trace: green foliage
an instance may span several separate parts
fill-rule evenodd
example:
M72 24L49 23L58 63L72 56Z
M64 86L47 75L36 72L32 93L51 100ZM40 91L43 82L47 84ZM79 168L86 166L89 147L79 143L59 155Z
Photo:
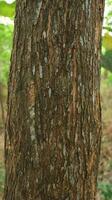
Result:
M112 49L110 50L105 51L102 55L102 66L111 72L112 72Z
M108 79L107 83L108 85L112 85L112 73L109 73L108 75Z
M14 17L15 9L15 3L13 3L9 4L4 1L0 1L0 16L4 16L12 18Z
M0 162L0 192L3 192L3 188L5 175L5 171L4 168Z
M6 26L2 24L0 24L0 81L2 84L6 84L7 82L9 68L10 60L10 56L12 43L12 39L13 25L8 25Z
M101 192L102 198L105 200L112 200L112 184L107 182L101 182L100 184L99 182L98 188Z
M102 66L110 71L112 71L112 53L111 55L112 51L112 27L111 29L112 25L112 0L106 0L105 3L105 14L103 27L103 31L102 44L103 48L101 49L103 49L102 56Z
M111 72L107 70L102 68L101 70L102 82L103 87L107 88L108 86L112 86L112 72Z
M105 14L104 25L105 25L110 28L111 28L112 22L112 0L106 0L105 3Z
M103 38L102 44L105 49L108 50L112 50L112 36L107 32L106 32Z

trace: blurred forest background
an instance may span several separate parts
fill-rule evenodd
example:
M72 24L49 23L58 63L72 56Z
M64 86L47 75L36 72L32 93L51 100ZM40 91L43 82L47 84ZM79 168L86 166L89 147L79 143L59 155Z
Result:
M106 0L105 13L103 28L102 37L102 45L101 68L101 90L102 112L103 130L102 145L101 156L99 172L98 185L98 191L97 200L112 200L112 0ZM7 94L7 86L9 69L12 44L13 34L14 23L15 1L13 0L0 0L0 200L3 193L4 177L5 172L4 169L3 147L4 145L4 131L6 112L7 108L6 104Z

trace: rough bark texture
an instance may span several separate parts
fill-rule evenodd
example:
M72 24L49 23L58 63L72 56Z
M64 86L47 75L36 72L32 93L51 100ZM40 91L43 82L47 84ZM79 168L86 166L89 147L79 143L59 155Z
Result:
M100 55L101 35L104 1L102 0L51 0L17 0L15 23L14 40L11 61L9 84L8 107L5 142L5 152L6 174L4 200L93 200L95 199L101 137L100 87L100 69L99 65Z

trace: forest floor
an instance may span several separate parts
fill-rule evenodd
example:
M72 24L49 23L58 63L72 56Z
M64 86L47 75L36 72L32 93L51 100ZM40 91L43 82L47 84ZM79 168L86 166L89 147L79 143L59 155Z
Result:
M110 86L109 86L103 82L103 84L101 88L102 98L102 109L103 127L103 132L102 141L101 154L99 171L98 186L98 191L97 200L112 200L112 85ZM4 145L4 136L3 131L4 130L0 129L0 200L2 199L3 190L4 178L4 173L5 175L4 168L4 163L3 159L4 155L3 151Z

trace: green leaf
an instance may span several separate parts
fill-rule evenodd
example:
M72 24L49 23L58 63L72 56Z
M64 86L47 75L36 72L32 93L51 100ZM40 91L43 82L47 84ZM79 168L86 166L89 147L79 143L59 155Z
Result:
M98 184L98 188L101 192L102 196L105 200L112 200L112 184L107 182L103 182Z
M3 16L13 18L15 13L15 3L13 3L9 4L3 1L0 1L0 16Z
M103 38L102 44L106 50L112 50L112 36L110 35L109 35L108 31L107 34L106 32Z
M101 63L103 67L112 72L112 49L110 50L108 50L104 52L106 53L102 54L101 59Z
M6 25L0 24L0 83L4 83L2 84L7 85L7 81L9 69L10 62L10 58L12 43L13 29L13 25Z

